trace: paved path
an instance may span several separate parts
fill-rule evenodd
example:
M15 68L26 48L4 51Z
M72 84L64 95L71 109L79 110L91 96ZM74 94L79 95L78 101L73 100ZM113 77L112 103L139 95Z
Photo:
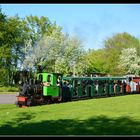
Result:
M0 94L0 104L15 104L16 99L17 101L16 97L18 94L19 93L15 94Z

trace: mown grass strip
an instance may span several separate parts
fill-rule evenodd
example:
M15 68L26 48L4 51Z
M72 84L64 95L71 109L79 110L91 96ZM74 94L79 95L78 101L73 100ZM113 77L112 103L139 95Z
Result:
M9 94L13 93L17 93L18 91L18 87L16 86L0 86L0 94L4 94L11 93Z

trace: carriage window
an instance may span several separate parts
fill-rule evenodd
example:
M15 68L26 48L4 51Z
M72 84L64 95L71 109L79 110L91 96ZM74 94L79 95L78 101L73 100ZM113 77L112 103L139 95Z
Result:
M78 81L76 80L73 81L74 87L77 87Z
M39 77L39 81L42 82L43 81L43 77L40 73Z
M47 78L47 82L51 82L51 75L48 75Z

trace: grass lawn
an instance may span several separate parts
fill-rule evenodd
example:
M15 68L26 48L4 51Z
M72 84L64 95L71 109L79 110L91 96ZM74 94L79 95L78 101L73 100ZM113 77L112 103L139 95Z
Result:
M12 104L10 105L0 105L0 135L68 135L94 135L92 136L99 135L140 135L140 93L135 95L129 95L113 97L108 98L92 99L77 101L70 102L57 104L44 105L40 106L36 106L28 108L19 108Z

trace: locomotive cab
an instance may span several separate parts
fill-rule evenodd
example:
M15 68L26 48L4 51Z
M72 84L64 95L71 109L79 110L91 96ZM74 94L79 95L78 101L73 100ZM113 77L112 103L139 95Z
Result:
M39 77L42 77L42 80L41 80L43 88L42 91L43 96L48 97L46 96L51 97L49 96L54 97L59 97L59 93L60 87L57 86L57 80L58 76L62 76L62 74L56 73L40 73L38 74L37 75L37 79L39 79Z

